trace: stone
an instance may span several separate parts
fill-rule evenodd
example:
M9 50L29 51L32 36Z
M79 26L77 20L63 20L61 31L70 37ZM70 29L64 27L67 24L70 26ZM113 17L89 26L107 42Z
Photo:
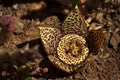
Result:
M117 50L118 49L118 45L120 42L120 36L116 33L118 32L114 32L110 40L110 44L112 45L114 50Z

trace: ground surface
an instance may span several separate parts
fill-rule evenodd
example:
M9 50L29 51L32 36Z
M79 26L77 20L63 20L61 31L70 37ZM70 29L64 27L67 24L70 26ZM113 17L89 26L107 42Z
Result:
M97 26L101 26L105 31L105 36L102 48L102 50L99 54L97 59L88 65L82 70L80 71L76 74L67 74L55 68L49 61L46 57L41 62L41 66L44 67L48 67L49 69L48 73L44 74L41 78L38 79L54 79L67 80L65 79L71 80L75 79L86 80L120 80L120 33L120 8L112 6L110 8L110 4L104 3L103 2L102 8L96 9L98 10L93 10L89 12L87 12L86 17L86 21L87 19L89 23L91 28L95 28ZM19 2L13 2L13 4L9 5L7 3L2 3L1 1L0 8L0 14L1 16L5 14L10 14L14 17L16 28L15 32L14 33L12 36L4 45L0 46L0 48L5 49L11 52L17 49L21 48L26 45L25 44L29 43L31 48L33 46L34 46L38 44L40 45L40 51L42 51L44 55L45 54L43 50L42 45L40 39L38 27L41 26L53 26L61 24L65 18L68 13L73 9L73 5L69 2L66 1L68 0L62 0L66 2L63 2L59 0L53 0L49 1L45 0L41 1L40 0L36 2L34 0L30 2L19 1L21 2L17 3Z

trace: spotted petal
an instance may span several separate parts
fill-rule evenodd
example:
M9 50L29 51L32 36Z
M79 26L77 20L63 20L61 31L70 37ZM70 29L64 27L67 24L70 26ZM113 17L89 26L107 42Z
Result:
M66 34L69 33L79 34L79 35L83 33L85 33L87 25L87 24L83 18L81 13L77 5L73 11L71 11L71 12L67 17L63 23L62 26L62 28Z
M81 36L74 34L70 34L66 35L62 37L61 38L61 39L57 47L57 53L53 55L48 55L49 60L58 68L66 72L70 73L77 70L82 64L83 61L86 60L86 59L88 55L89 50L88 49L85 45L86 42L84 38Z
M60 30L56 28L44 27L39 27L40 32L40 36L46 51L48 54L52 54L56 53L56 52L57 48L56 50L59 40L60 42L61 32Z

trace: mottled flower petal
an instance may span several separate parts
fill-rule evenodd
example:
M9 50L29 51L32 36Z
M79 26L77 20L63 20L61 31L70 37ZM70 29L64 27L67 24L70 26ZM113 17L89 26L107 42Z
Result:
M81 13L77 5L73 11L71 11L71 12L67 17L62 25L62 28L67 35L69 33L78 34L80 35L86 32L87 28L86 29L87 25L87 24L83 18Z
M85 59L88 55L89 50L87 49L89 48L85 47L85 43L86 43L85 39L81 36L80 36L73 34L70 34L66 35L60 39L62 40L60 41L58 46L57 49L58 58L60 58L60 60L61 60L65 63L71 65L75 65L80 64L84 59L85 61ZM68 51L67 49L68 46Z
M61 36L61 31L60 30L56 28L44 27L39 27L40 32L40 36L43 43L46 51L48 54L52 54L56 53L56 49Z
M72 67L74 66L70 66L67 64L62 62L58 57L54 55L53 57L53 55L49 55L48 57L51 62L52 63L54 63L52 64L63 71L70 73L74 71L73 70Z
M103 29L99 29L97 30L90 30L87 36L87 40L88 46L90 50L90 52L93 52L93 54L97 54L99 51L102 43L104 39L104 36Z
M67 34L69 35L64 35L66 36L62 37L59 43L57 48L57 52L56 54L48 55L49 60L58 68L62 70L63 71L70 73L76 70L82 65L81 63L87 58L89 50L88 49L85 45L86 42L84 38L80 36L73 34ZM70 49L69 46L70 48L72 44L76 44L76 45L72 47L75 48L78 46L78 47L80 50L80 51L76 49L74 50L73 48L73 52L72 54ZM74 53L74 51L76 52L78 53ZM67 53L68 52L69 52L71 53ZM75 55L77 56L74 56Z

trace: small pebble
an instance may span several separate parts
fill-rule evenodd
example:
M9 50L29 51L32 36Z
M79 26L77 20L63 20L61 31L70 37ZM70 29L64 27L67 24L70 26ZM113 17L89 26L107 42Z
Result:
M89 24L92 20L92 17L90 17L86 20Z
M13 9L17 10L18 8L18 4L14 4L13 7Z
M43 73L47 73L48 72L48 68L43 68Z

